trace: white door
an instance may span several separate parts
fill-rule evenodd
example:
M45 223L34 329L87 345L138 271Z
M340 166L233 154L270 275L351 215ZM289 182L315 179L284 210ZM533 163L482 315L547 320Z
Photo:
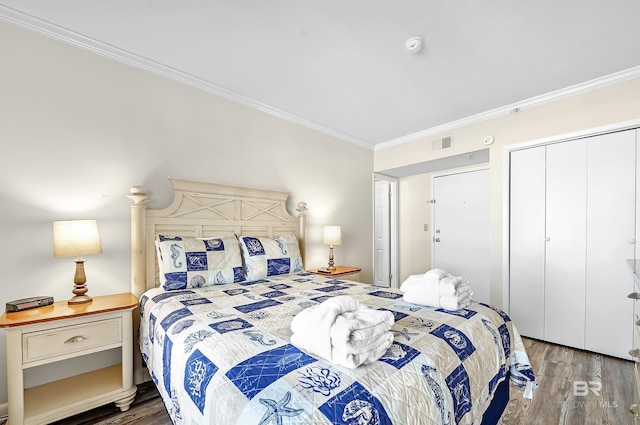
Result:
M630 130L589 138L588 143L587 223L586 320L585 349L592 351L626 358L632 342L634 329L633 312L633 302L626 295L633 291L633 280L624 260L634 258L635 212L635 194L636 130Z
M509 263L509 314L522 335L544 340L544 297L545 263L545 168L546 147L542 146L511 152L510 157L510 184Z
M587 145L584 140L576 140L547 146L546 203L546 274L545 289L544 330L545 340L574 347L584 348L585 326L584 322L585 312L586 240L587 152ZM542 208L538 205L531 207Z
M489 169L482 169L437 176L432 179L433 213L432 267L443 269L454 275L467 277L474 292L473 299L480 302L490 303L490 224L489 201Z
M374 284L378 286L390 287L391 259L390 250L391 246L390 235L390 230L391 226L390 219L390 182L383 180L375 180L374 226Z

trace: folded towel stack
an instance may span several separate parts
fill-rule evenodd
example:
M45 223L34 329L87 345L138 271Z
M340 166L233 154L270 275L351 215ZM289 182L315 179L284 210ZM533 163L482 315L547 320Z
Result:
M405 301L416 304L446 309L455 311L467 307L470 303L473 292L467 279L460 276L453 276L441 269L433 269L422 275L411 275L403 282L400 289L404 293L403 297Z
M320 304L307 308L296 315L291 322L291 343L306 351L319 356L333 363L349 368L356 368L361 365L372 363L384 355L393 342L394 335L390 330L394 322L394 315L390 311L376 310L365 306L361 306L358 300L350 296L336 296L328 299Z

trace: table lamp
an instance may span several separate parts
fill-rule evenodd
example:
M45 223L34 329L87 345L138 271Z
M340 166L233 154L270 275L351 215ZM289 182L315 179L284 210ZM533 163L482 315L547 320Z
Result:
M327 270L332 271L336 270L336 267L334 266L334 262L333 245L341 245L341 230L340 226L324 226L323 235L323 244L330 246L329 255L329 261L328 265Z
M73 296L68 302L68 304L78 304L91 302L92 298L86 294L88 290L86 283L86 277L84 269L84 260L83 256L88 255L98 254L102 252L99 234L96 220L73 220L71 221L56 221L53 223L54 257L58 258L63 257L76 257L76 271L75 269Z

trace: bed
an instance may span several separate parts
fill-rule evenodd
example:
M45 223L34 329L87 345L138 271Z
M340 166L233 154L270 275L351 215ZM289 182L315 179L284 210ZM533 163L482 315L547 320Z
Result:
M297 203L297 217L289 214L286 204L289 194L284 192L172 179L175 200L166 208L155 210L146 208L147 195L141 187L132 187L132 292L140 298L139 345L141 356L134 362L136 381L144 380L146 367L161 396L174 424L497 424L509 398L509 380L519 387L531 387L535 378L516 328L504 312L479 302L459 311L448 311L406 303L400 291L304 272L306 204ZM290 322L298 312L338 295L350 295L371 308L391 311L395 319L393 344L378 361L351 370L308 353L291 343ZM204 255L210 266L194 271L183 269L184 261L200 263ZM238 271L238 254L242 265Z

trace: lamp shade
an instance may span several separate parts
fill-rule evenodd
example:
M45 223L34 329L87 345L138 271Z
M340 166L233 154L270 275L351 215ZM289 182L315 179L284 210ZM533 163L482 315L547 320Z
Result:
M328 245L341 245L341 230L340 226L324 226L323 235L323 244Z
M98 228L96 220L73 220L71 221L57 221L53 223L54 257L81 257L85 255L89 255L98 254L102 252Z

